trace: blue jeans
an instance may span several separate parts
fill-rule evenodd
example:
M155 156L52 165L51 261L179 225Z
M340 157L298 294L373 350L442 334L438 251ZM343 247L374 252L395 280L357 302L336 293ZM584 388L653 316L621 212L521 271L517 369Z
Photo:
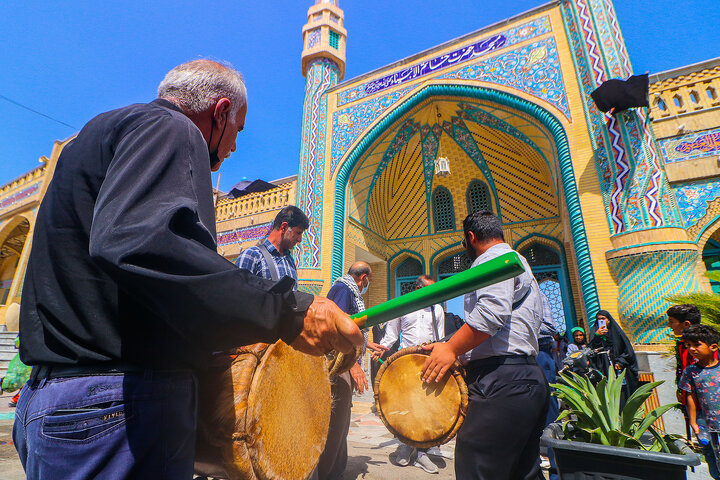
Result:
M136 374L103 375L42 380L32 387L28 382L23 388L16 408L13 439L28 479L38 480L49 479L77 480L84 479L118 480L125 479L191 479L193 472L197 409L197 381L193 373L147 372Z

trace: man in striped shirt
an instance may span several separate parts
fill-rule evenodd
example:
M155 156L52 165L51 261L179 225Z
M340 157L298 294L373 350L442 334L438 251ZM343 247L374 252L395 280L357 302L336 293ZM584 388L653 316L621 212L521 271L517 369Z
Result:
M289 277L297 282L296 266L292 254L294 247L302 241L302 235L309 225L309 221L306 215L297 207L292 205L283 208L277 215L273 223L272 228L266 239L260 244L244 250L235 261L236 266L249 271L257 276L276 281L285 276ZM297 289L297 283L294 288Z

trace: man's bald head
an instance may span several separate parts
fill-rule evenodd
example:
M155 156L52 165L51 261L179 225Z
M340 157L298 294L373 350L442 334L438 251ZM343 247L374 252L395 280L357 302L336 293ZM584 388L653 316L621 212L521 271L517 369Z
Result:
M360 276L365 275L371 276L372 270L370 266L367 262L361 261L357 261L353 263L348 271L348 273L356 279L360 279Z

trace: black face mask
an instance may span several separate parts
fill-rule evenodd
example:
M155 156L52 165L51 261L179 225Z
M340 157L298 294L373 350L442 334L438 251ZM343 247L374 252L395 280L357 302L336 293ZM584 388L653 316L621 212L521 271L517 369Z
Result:
M218 153L219 144L223 137L225 129L227 125L227 118L225 124L221 133L220 140L218 143L218 147L213 151L210 150L210 146L212 142L213 132L213 128L215 120L213 115L212 120L211 131L211 135L208 144L208 149L210 160L210 165L212 169L221 162Z

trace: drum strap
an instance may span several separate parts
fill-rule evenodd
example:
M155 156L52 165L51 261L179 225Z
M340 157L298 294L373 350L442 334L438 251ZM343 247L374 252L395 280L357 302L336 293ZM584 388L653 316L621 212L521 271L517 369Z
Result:
M433 335L433 341L436 342L439 340L439 336L436 317L435 312L435 308L434 310L435 305L430 305L432 319Z
M264 243L261 243L258 247L264 258L268 266L268 269L270 273L271 279L272 280L277 282L279 279L279 272L277 266L268 249Z

